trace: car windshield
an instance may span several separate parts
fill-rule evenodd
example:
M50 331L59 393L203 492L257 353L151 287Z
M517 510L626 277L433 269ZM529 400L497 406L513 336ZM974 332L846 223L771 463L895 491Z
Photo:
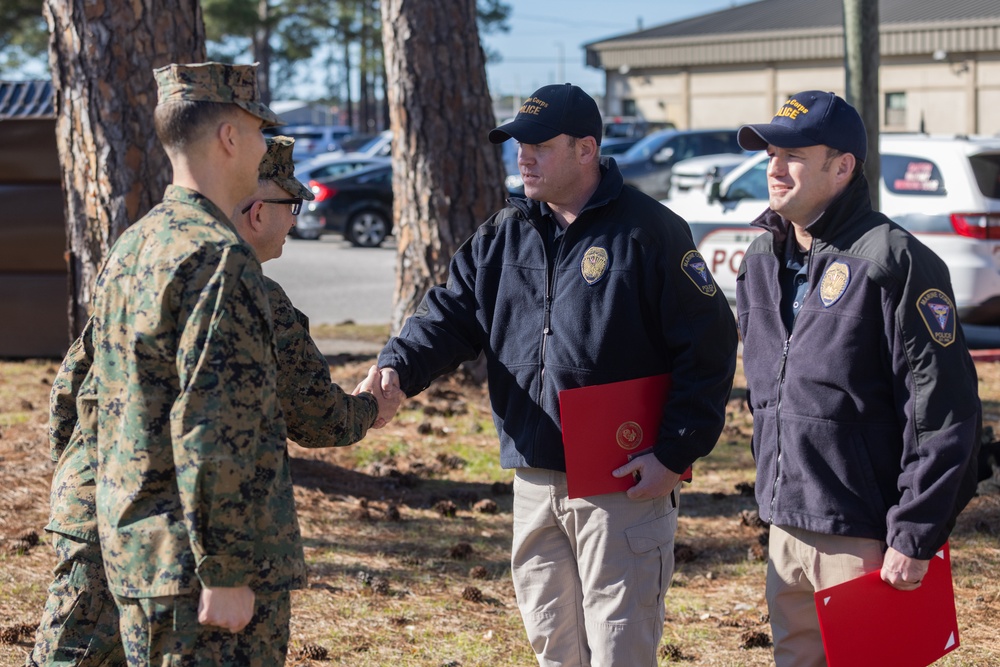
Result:
M623 159L630 160L642 160L647 159L656 153L666 142L673 134L667 133L661 134L657 133L646 136L631 147L622 155Z

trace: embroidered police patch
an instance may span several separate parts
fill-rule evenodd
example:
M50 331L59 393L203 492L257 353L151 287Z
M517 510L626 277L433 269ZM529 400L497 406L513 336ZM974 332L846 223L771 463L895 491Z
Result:
M621 424L616 433L616 441L621 448L627 450L634 450L642 443L643 437L643 432L641 427L636 422L628 421Z
M609 266L609 257L607 252L604 248L593 246L588 249L585 253L581 265L581 272L583 277L587 283L592 285L602 279L606 273Z
M681 262L681 267L687 276L703 294L710 296L715 295L717 289L706 262L699 252L692 250L685 254Z
M835 262L827 268L821 280L819 292L821 300L824 306L828 308L837 302L844 294L850 282L850 268L847 264L840 262Z
M945 292L935 289L929 289L922 294L917 302L918 310L926 325L933 340L944 347L948 346L956 340L956 325L957 319L954 305Z

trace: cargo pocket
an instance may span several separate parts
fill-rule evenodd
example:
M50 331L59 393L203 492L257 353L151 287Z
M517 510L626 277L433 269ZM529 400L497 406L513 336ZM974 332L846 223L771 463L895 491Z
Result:
M638 589L638 598L641 606L650 607L662 602L661 593L666 588L665 584L671 575L673 567L673 544L677 521L677 509L672 509L669 513L649 522L628 528L625 532L632 555L635 584ZM676 500L672 497L671 508L676 507Z

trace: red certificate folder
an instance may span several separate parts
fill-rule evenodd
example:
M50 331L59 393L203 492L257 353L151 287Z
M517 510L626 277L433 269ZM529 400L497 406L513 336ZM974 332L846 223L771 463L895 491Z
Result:
M829 667L862 667L866 666L925 667L959 646L959 637L948 546L947 542L932 558L920 587L913 591L899 591L881 580L879 570L817 592L815 598L824 647Z
M615 478L612 471L627 463L630 455L641 453L655 444L671 383L669 373L632 380L559 391L559 399L569 499L625 491L637 482L631 477ZM691 479L689 470L681 479Z

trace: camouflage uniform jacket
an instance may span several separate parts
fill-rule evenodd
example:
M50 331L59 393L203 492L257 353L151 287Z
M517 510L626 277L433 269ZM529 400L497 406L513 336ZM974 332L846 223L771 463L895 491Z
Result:
M285 427L275 389L277 370L272 323L259 263L221 209L197 192L171 185L160 204L118 239L96 284L93 315L94 357L91 373L99 403L96 506L102 552L111 592L124 597L150 597L188 593L199 584L208 588L248 585L261 594L303 586L305 567L289 469Z
M366 392L358 396L348 394L331 381L328 364L309 334L308 317L294 307L279 283L265 277L264 282L273 319L278 361L278 394L290 438L305 447L315 448L350 445L362 439L377 416L378 405L373 396ZM83 333L71 346L54 381L50 401L50 444L52 457L57 464L52 483L50 518L46 530L94 542L98 542L97 523L94 508L94 468L96 453L96 412L91 406L96 400L91 391L80 389L92 364L91 321L88 321ZM80 400L78 424L77 394Z
M45 530L96 543L98 538L95 510L95 481L94 472L97 422L96 399L92 391L83 391L82 387L92 364L92 320L88 320L83 332L71 345L54 381L50 396L50 413L49 436L51 457L57 464L52 479L50 499L50 521Z

